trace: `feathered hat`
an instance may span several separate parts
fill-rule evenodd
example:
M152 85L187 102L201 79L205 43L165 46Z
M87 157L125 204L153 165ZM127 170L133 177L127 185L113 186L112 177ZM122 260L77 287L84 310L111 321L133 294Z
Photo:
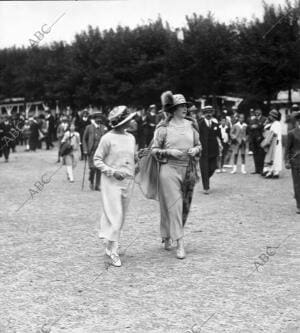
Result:
M182 105L184 105L188 106L192 103L187 102L185 98L182 94L174 94L170 91L165 91L167 92L162 93L161 98L162 107L163 111L168 112L173 112L177 106Z

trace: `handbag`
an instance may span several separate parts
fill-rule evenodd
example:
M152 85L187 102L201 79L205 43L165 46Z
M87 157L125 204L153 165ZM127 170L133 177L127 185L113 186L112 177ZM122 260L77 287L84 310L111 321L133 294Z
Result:
M70 142L72 137L75 135L71 135L73 136L69 136L69 137L66 141L62 143L60 149L59 154L61 157L65 156L69 154L73 151L73 147Z
M159 174L159 163L153 155L149 153L149 154L143 156L139 161L139 172L136 177L136 183L139 185L142 192L147 199L151 199L158 200L158 196Z

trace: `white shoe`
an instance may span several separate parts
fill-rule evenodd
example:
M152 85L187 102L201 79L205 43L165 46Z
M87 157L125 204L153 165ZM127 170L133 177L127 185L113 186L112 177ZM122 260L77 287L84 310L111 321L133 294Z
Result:
M218 169L217 168L216 173L221 173L221 171L222 170Z
M106 255L110 257L112 262L110 263L114 266L117 267L121 267L121 261L119 255L116 253L114 253L106 248L106 250L105 248Z
M183 259L187 256L186 255L184 247L184 242L182 238L177 241L176 257L179 259Z
M225 173L226 171L225 167L224 169L223 167L221 170L222 173Z
M233 168L231 172L229 173L234 174L237 172L237 166L233 166Z
M247 173L245 169L245 165L242 165L241 168L241 172L242 174L246 174Z

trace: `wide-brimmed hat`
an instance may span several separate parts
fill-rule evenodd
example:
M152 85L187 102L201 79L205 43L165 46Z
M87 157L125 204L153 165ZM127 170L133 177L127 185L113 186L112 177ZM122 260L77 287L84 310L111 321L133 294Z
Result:
M269 112L269 116L271 116L275 119L278 120L280 119L280 115L279 111L275 110L277 109L273 109Z
M111 112L109 114L108 119L112 128L115 128L120 126L126 123L136 116L136 112L130 113L129 109L124 105L120 105L122 106L117 106L113 108Z
M173 112L177 106L184 105L189 106L192 104L189 102L187 102L183 94L174 94L170 91L165 91L161 96L162 107L163 111L168 112Z

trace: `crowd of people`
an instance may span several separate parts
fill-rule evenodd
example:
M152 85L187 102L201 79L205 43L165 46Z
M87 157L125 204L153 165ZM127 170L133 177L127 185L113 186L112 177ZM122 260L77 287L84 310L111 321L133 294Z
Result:
M134 182L137 178L143 193L147 198L159 200L161 217L160 230L165 249L170 251L173 241L177 242L176 258L185 259L184 241L184 226L187 220L195 184L201 177L204 194L210 194L210 179L215 172L224 173L228 167L231 174L237 174L239 158L241 162L241 173L246 174L246 157L253 155L255 169L250 173L258 174L268 179L279 179L283 161L282 136L279 110L272 109L266 118L260 108L251 111L248 119L234 107L229 112L224 109L217 118L214 108L208 105L201 109L187 102L184 96L167 91L161 95L162 108L158 111L156 105L150 105L146 112L142 107L134 111L125 106L116 106L107 115L97 110L65 113L53 115L49 109L39 116L25 119L23 114L12 117L4 116L0 123L0 156L4 155L5 161L8 162L10 149L15 152L17 144L25 145L25 151L35 151L42 148L43 141L47 150L52 149L56 140L58 148L58 162L62 161L65 166L68 180L74 182L73 170L79 160L85 160L89 168L89 185L91 190L102 191L103 213L100 224L99 237L105 240L105 253L112 258L114 266L122 266L118 251L118 244ZM287 169L291 167L298 213L300 213L300 128L300 110L295 105L292 120L294 128L288 136L285 160Z

